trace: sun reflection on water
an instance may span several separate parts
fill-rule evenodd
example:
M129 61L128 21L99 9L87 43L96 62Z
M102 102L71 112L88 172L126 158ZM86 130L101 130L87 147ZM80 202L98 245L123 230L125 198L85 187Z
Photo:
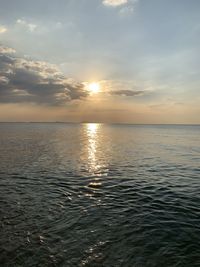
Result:
M87 148L88 152L88 160L89 170L90 172L94 172L98 169L97 158L97 150L98 136L97 132L100 126L100 124L92 123L88 123L87 126L87 136L88 144Z
M84 126L86 142L84 148L84 158L85 166L87 169L88 181L87 188L88 188L93 191L92 195L95 192L99 191L102 186L103 180L106 175L107 177L107 165L103 159L104 158L103 156L104 152L102 148L102 133L101 135L102 128L101 130L102 125L97 123L89 123Z

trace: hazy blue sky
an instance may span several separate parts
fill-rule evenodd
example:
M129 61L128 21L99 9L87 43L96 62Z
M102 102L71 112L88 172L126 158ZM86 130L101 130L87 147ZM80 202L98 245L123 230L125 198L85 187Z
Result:
M194 0L40 0L0 0L0 120L55 120L123 122L148 123L200 123L200 55L199 51L200 43L200 0ZM91 82L99 82L101 92L94 94L88 91L86 85Z

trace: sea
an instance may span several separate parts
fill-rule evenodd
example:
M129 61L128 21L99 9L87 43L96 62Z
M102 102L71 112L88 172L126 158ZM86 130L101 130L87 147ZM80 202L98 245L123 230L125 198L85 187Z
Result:
M131 267L200 267L200 125L133 125L82 123L0 123L0 267Z

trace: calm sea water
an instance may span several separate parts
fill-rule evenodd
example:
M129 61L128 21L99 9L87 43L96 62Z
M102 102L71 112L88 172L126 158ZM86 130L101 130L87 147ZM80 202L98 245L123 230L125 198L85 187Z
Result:
M0 267L37 267L50 266L77 267L81 266L102 267L200 267L200 126L147 126L92 124L30 123L0 123L0 130Z

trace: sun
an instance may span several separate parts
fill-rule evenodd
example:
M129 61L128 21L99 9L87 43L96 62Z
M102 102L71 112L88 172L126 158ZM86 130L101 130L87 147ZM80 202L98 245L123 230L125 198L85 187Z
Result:
M88 90L92 93L98 93L100 91L100 87L99 83L95 82L91 82L93 83L89 83L88 86Z

